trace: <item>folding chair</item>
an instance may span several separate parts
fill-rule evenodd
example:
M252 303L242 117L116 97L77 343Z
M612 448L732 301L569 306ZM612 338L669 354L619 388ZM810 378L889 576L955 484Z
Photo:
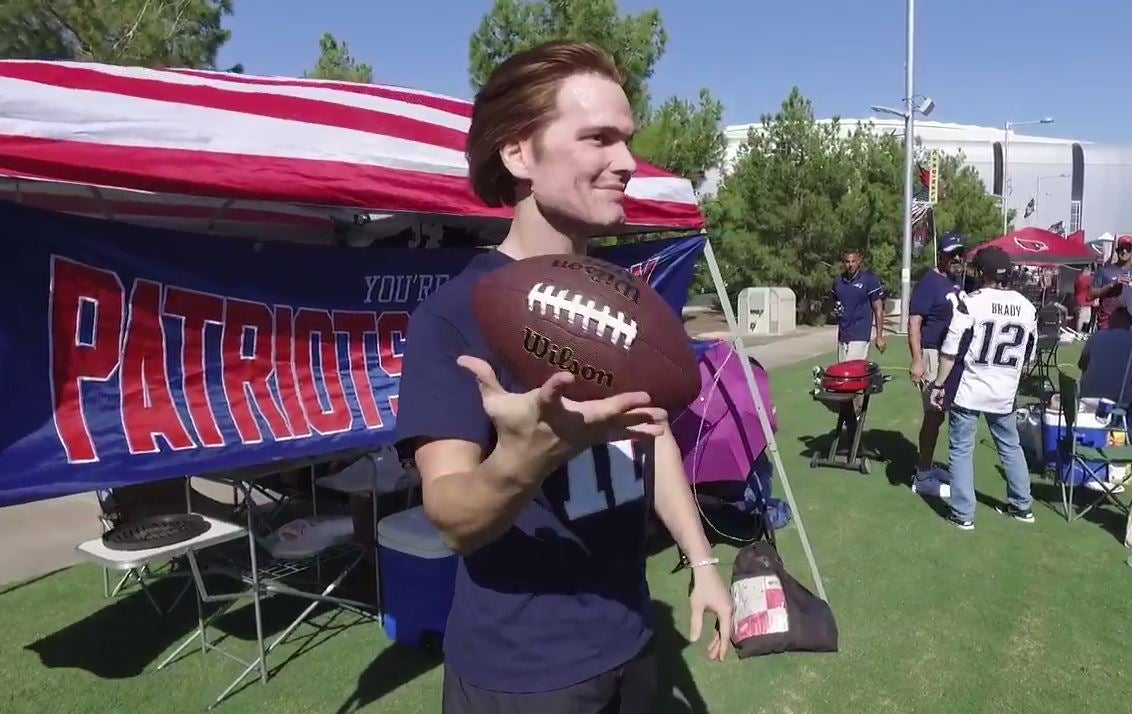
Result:
M1087 462L1100 463L1106 466L1119 465L1132 465L1132 446L1099 447L1087 446L1078 443L1075 432L1079 404L1078 385L1072 377L1061 372L1059 376L1061 418L1057 434L1057 462L1055 478L1060 483L1063 507L1068 522L1079 519L1106 499L1128 516L1130 507L1115 496L1114 491L1132 479L1132 468L1126 469L1125 477L1116 483L1108 482L1100 483L1099 493L1085 508L1074 513L1073 509L1076 480L1071 473L1075 467L1080 467L1086 479L1099 480L1094 478ZM1123 420L1124 414L1115 414Z
M241 532L247 534L248 546L246 557L218 557L213 560L208 572L240 582L243 588L236 592L212 592L205 584L201 568L193 551L187 555L200 602L220 605L219 609L201 620L199 627L174 650L159 666L159 670L171 663L192 643L199 641L202 652L215 651L244 666L243 670L207 708L214 709L250 676L257 676L262 683L268 682L267 656L305 622L320 604L329 604L364 618L380 622L380 612L377 605L339 597L335 594L346 578L363 561L364 553L356 543L336 545L311 556L293 559L272 557L255 522L252 494L256 489L248 480L213 476L211 480L229 482L241 491L245 502L244 514L247 520ZM223 649L207 638L206 629L212 622L233 609L238 603L250 599L252 603L256 630L255 658L249 661ZM306 600L308 604L282 632L267 643L264 631L261 606L265 599L280 595ZM316 591L292 587L288 581L311 571L315 573L314 583L321 589ZM334 561L344 563L333 580L327 584L322 583L322 565ZM317 499L313 504L317 516ZM261 554L268 557L261 562Z

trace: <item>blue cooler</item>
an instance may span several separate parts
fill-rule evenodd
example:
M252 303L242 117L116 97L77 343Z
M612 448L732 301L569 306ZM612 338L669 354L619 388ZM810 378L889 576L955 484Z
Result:
M1078 444L1083 446L1102 447L1107 444L1108 433L1111 427L1109 421L1098 420L1095 414L1095 400L1081 399L1075 426L1075 437ZM1043 417L1043 444L1047 468L1057 469L1057 442L1059 429L1063 429L1060 408L1054 404L1045 410ZM1084 461L1084 468L1079 460L1071 466L1067 464L1062 465L1062 480L1068 484L1079 485L1089 480L1106 481L1108 477L1106 465L1102 462Z
M421 506L382 518L378 523L377 548L380 577L383 627L388 637L398 643L413 646L422 645L422 636L429 632L443 638L454 592L457 557L446 545L436 529L428 520Z

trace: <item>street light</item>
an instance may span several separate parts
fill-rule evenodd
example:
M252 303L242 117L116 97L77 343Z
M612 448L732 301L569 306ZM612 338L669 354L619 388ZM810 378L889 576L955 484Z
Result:
M911 290L912 227L914 140L914 115L917 111L926 116L934 109L935 103L930 98L917 96L914 92L914 54L915 0L906 0L906 64L904 111L881 106L871 106L873 111L900 116L905 120L904 229L902 252L900 333L908 334L909 312L908 308Z
M1050 124L1054 122L1053 117L1044 117L1043 119L1017 122L1012 122L1008 121L1004 123L1003 160L1002 210L1002 234L1006 235L1008 226L1007 217L1007 198L1009 191L1008 156L1008 152L1010 132L1013 127L1028 125L1046 124Z

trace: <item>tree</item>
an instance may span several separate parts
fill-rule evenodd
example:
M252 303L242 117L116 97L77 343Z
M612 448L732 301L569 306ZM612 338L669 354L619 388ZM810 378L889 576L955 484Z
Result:
M810 102L795 88L775 115L762 117L761 124L752 130L714 198L704 204L725 281L732 291L755 285L786 285L796 292L801 320L816 319L821 313L821 299L839 269L838 260L844 248L862 249L867 265L894 291L899 284L903 234L903 142L897 136L875 134L868 126L845 131L838 120L817 123ZM997 235L998 213L996 200L988 195L973 168L963 166L961 157L945 156L941 157L939 201L934 208L936 234L953 231L965 234L970 245ZM925 270L933 261L930 247L914 259L914 272ZM706 271L701 270L696 285L702 291L712 287Z
M655 9L644 11L637 15L619 16L615 0L495 0L491 11L485 15L470 41L470 71L473 90L481 88L495 68L510 55L553 39L569 39L594 43L610 53L624 76L624 88L638 119L645 117L649 104L647 81L652 75L654 66L666 50L667 38L659 11Z
M811 304L827 290L838 255L845 243L843 220L849 211L841 206L850 190L850 176L856 173L837 121L820 124L815 121L811 103L795 88L775 115L762 117L761 127L751 129L729 175L721 183L717 197L704 205L716 242L721 271L731 290L750 285L779 285L794 289L802 315L812 312ZM868 148L863 140L858 139L859 149Z
M631 147L635 154L646 157L648 161L672 173L700 182L706 169L719 165L723 158L726 145L725 137L720 130L723 112L722 103L715 99L707 89L701 89L699 106L675 97L669 99L657 109L650 112L644 124L635 135Z
M0 57L11 58L77 60L152 67L183 67L214 68L218 50L230 38L230 32L221 27L224 16L232 14L232 0L117 0L110 2L95 0L6 0L0 7Z
M656 109L650 106L648 82L667 45L667 35L659 10L647 10L635 15L620 15L615 0L495 0L491 11L485 15L469 42L470 78L473 89L481 88L495 68L510 55L550 40L567 39L590 42L603 48L613 57L623 77L623 86L632 106L638 127L632 148L643 159L659 167L698 182L706 169L718 164L724 154L725 138L720 128L722 105L705 90L701 90L699 106L673 96Z
M372 67L368 64L358 62L350 53L346 42L337 40L331 33L327 32L320 37L320 55L313 69L309 72L304 73L304 77L347 81L363 83L371 83L373 79Z

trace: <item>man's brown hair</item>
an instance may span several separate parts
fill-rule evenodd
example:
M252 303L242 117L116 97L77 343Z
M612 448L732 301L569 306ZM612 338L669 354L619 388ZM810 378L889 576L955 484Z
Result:
M466 154L469 180L474 193L490 207L513 206L516 202L516 180L503 164L499 153L506 144L535 136L556 115L558 91L562 81L576 74L597 74L621 84L621 76L611 56L596 45L569 41L552 41L512 55L495 69L475 98L471 122L466 141Z

